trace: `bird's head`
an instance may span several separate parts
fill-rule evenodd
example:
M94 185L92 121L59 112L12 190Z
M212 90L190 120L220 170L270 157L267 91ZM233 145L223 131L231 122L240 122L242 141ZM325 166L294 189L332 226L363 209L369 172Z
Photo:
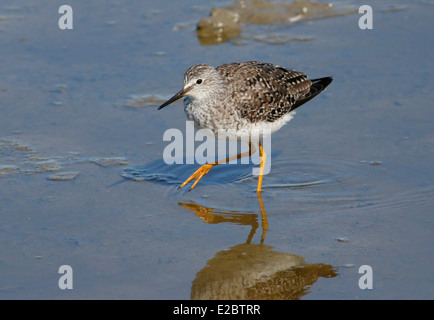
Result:
M184 84L181 90L171 98L161 105L158 109L159 110L183 97L188 97L193 100L197 99L198 100L212 98L221 94L224 87L222 77L214 67L206 64L199 64L191 67L184 73Z

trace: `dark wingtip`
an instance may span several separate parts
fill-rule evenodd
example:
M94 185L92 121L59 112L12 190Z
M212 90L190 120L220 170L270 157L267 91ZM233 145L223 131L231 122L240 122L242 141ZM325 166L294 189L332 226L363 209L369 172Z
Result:
M293 105L291 110L294 110L312 99L320 93L325 90L325 89L333 80L333 78L329 76L330 77L326 77L315 79L310 80L312 83L310 90L306 96L298 101Z
M321 91L325 89L333 80L333 77L329 76L330 77L325 77L311 80L313 84L317 85L319 90Z

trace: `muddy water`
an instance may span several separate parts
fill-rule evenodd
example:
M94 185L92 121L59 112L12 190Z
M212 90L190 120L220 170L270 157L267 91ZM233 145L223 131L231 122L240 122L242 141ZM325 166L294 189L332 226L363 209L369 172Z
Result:
M162 2L74 1L74 30L58 29L58 6L47 0L30 5L25 1L3 1L0 6L0 288L1 299L33 298L74 299L78 298L199 299L392 299L433 298L433 231L432 220L434 188L432 164L434 145L432 95L432 5L427 1L371 1L374 12L374 30L359 30L357 8L350 1L334 1L332 7L307 3L296 16L319 8L317 16L276 23L257 23L247 17L260 17L263 8L248 1L248 11L240 9L242 2L210 3L174 0L169 9ZM192 192L175 190L199 165L166 165L161 156L168 143L161 138L168 127L186 131L181 101L158 112L155 107L180 89L183 72L194 63L218 64L246 60L268 61L303 71L312 77L333 76L334 81L328 90L298 110L294 119L272 137L271 172L264 177L262 197L255 194L257 179L250 173L254 165L224 165L214 168ZM203 43L196 28L201 19L209 17L214 7L237 12L241 18L239 32L218 44ZM70 265L74 271L73 290L59 290L59 266ZM373 267L373 290L361 290L358 285L361 265ZM266 17L277 17L270 4ZM283 7L295 9L287 2Z

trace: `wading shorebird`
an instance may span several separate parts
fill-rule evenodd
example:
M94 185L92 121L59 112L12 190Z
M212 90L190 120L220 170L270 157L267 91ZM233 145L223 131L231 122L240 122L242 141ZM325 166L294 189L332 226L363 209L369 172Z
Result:
M207 64L200 64L192 66L187 70L184 76L184 84L181 90L157 109L161 109L184 96L184 110L188 120L194 121L195 129L210 129L217 137L224 133L223 137L233 140L245 141L249 143L249 151L216 162L204 164L180 185L179 189L196 179L190 189L191 191L201 179L213 166L254 154L256 150L252 142L252 135L262 130L272 134L293 118L295 109L312 99L326 88L332 81L332 77L327 77L309 80L304 73L289 69L273 64L254 61L224 64L215 68ZM257 193L261 191L263 172L266 159L266 155L259 139L265 136L261 135L258 139L260 166L257 189Z

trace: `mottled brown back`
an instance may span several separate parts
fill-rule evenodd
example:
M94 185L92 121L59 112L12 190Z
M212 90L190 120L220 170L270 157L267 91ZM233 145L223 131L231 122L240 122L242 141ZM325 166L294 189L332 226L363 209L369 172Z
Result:
M231 104L235 106L241 118L245 118L253 123L261 121L273 122L311 99L323 90L333 80L330 78L325 78L313 80L307 80L307 76L303 73L281 67L276 65L254 61L249 62L224 64L216 68L219 73L228 81L227 85L230 93Z

